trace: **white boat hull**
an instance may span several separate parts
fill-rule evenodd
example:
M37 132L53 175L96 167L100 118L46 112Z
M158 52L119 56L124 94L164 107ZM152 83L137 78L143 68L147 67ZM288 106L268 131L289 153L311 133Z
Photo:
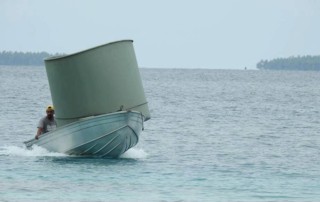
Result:
M139 112L131 111L122 111L118 112L85 118L73 123L60 127L54 131L41 135L38 140L34 139L24 142L28 149L35 145L45 148L49 151L63 153L71 155L79 155L103 157L118 157L126 151L134 146L138 143L140 134L143 129L144 116Z

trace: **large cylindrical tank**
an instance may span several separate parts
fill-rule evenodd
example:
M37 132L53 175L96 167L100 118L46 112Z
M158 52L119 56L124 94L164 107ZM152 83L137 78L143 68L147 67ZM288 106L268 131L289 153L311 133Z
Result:
M85 117L115 112L121 110L132 110L139 111L144 115L146 120L150 118L150 115L141 80L132 40L124 40L110 43L65 56L49 58L45 60L45 64L53 103L55 110L55 116L59 126L73 122Z

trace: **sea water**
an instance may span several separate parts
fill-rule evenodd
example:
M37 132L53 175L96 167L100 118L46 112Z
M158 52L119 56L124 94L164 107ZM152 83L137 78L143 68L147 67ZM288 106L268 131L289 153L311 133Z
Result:
M320 201L320 124L320 72L288 71L223 70L187 69L140 69L142 79L152 118L146 122L138 144L118 159L88 158L49 152L40 147L35 147L31 150L26 150L22 142L34 137L38 120L45 115L45 107L51 103L49 87L44 67L28 67L0 66L0 201L64 201L68 202L89 201L95 202L102 201Z

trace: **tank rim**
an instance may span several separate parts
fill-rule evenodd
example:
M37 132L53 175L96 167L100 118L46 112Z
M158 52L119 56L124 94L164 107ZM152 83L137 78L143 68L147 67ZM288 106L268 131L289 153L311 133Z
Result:
M85 52L91 51L92 50L97 49L101 47L106 46L117 43L128 42L133 42L133 40L129 39L125 39L127 40L120 40L107 43L100 45L90 48L84 50L69 54L57 56L53 56L48 58L45 58L44 61L49 61L61 59L71 57L75 55L81 54Z

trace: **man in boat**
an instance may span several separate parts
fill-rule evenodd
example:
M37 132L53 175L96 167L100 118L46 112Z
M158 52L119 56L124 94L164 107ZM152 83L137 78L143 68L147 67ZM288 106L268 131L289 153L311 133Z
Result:
M37 133L35 137L35 139L38 139L40 135L41 135L48 132L55 130L57 126L57 124L54 117L54 107L51 105L49 105L46 109L46 113L47 115L45 117L41 118L38 124L37 129L38 127Z

